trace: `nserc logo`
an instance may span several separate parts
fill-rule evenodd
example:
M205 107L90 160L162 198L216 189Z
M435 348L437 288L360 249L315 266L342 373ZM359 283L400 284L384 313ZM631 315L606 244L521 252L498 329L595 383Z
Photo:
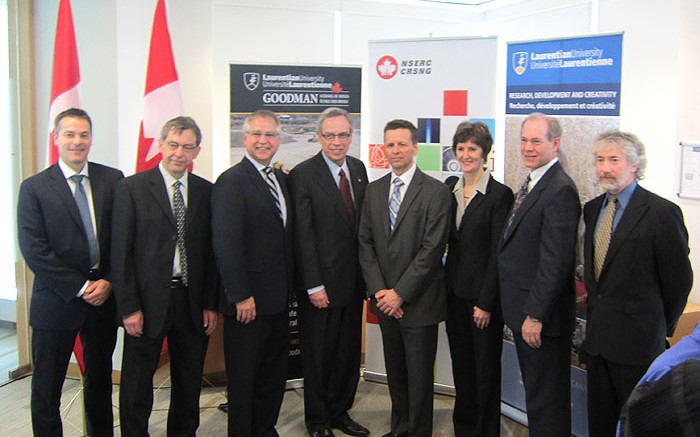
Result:
M394 77L398 71L398 63L395 58L389 55L385 55L380 57L376 65L376 71L379 76L383 79L390 79Z

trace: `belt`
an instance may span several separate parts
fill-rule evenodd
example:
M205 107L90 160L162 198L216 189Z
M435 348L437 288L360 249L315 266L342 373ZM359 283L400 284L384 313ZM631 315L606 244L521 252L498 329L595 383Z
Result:
M87 273L87 279L91 281L93 281L103 278L99 269L90 269Z
M181 277L173 277L170 282L170 288L173 289L179 289L186 288L186 286L182 281Z

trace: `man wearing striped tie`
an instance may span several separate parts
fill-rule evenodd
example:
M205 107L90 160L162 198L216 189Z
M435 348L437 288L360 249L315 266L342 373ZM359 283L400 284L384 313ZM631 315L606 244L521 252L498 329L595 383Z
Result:
M393 120L386 125L384 131L384 146L392 171L385 176L369 184L363 204L359 230L360 260L371 303L371 311L379 317L389 389L392 404L391 429L385 436L431 437L432 433L433 403L433 368L436 355L438 324L447 317L446 293L442 260L448 236L451 210L451 193L447 186L422 172L413 162L418 150L418 134L414 124L405 120Z
M672 336L679 317L683 310L693 282L693 274L689 259L688 235L680 208L675 204L652 193L637 184L644 176L646 161L644 146L636 136L627 132L609 131L600 135L595 142L595 163L599 184L606 192L586 204L584 209L585 233L585 281L588 295L586 340L583 347L587 355L588 383L588 414L589 436L615 436L618 417L629 395L652 362L666 347L666 337Z
M275 113L267 110L260 110L246 117L243 126L243 143L245 147L245 157L219 177L214 187L212 200L214 251L224 287L224 339L225 357L228 380L228 436L277 436L275 426L283 398L287 373L289 342L287 309L293 281L292 228L292 202L287 189L287 175L280 170L271 167L271 162L280 145L279 121Z

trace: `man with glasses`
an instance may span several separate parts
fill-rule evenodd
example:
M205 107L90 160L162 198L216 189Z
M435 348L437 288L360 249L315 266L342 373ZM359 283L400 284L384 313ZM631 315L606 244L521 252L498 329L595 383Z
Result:
M124 436L148 436L148 422L153 404L153 377L159 361L163 340L167 335L172 385L167 434L194 436L199 424L199 400L204 362L209 336L217 328L218 280L212 247L210 197L213 184L187 171L200 151L201 132L194 120L188 117L177 117L164 124L158 143L162 159L157 167L126 178L118 185L114 203L114 224L112 244L113 270L118 313L125 329L120 396L121 431Z
M317 133L321 151L313 157L296 166L290 174L290 187L297 217L296 223L295 246L300 277L302 284L299 291L305 414L306 426L311 437L333 436L332 428L337 428L346 434L360 437L369 435L369 431L350 417L347 411L352 407L359 378L362 310L365 288L358 257L357 223L367 182L366 168L360 160L347 155L352 139L352 127L348 112L339 108L328 108L319 116Z
M245 158L218 177L212 196L214 251L224 287L224 343L228 388L228 436L278 436L275 428L284 394L289 350L288 317L288 299L293 282L292 225L292 202L287 190L286 173L269 166L280 145L279 122L275 112L260 110L246 117L243 126L244 134Z

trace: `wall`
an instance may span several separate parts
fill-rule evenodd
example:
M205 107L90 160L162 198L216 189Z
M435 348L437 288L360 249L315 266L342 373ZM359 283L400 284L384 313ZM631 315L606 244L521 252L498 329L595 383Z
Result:
M364 1L299 0L292 5L282 0L259 2L240 0L167 0L167 9L173 47L182 87L186 111L202 125L204 135L203 150L194 166L196 172L212 180L228 166L228 62L330 64L334 62L334 12L342 11L341 64L363 65L365 77L373 70L367 66L367 41L379 39L499 35L499 83L505 84L505 42L583 35L593 32L624 32L621 128L637 133L648 146L649 164L644 186L682 206L689 230L700 229L700 202L676 198L678 150L678 140L700 140L697 103L700 98L700 85L695 78L700 62L696 55L700 47L700 37L695 29L700 19L700 6L696 0L532 0L484 13L448 7L398 6L392 3L375 4ZM72 0L81 67L83 103L95 120L94 160L121 167L128 174L133 172L139 122L141 118L147 54L155 0ZM34 14L35 108L36 144L45 145L54 32L58 0L33 0ZM503 142L502 120L499 116L496 135L496 151ZM696 270L700 270L700 258L694 251L690 253ZM700 291L694 290L691 300L700 304ZM371 116L372 109L363 104L363 115ZM696 240L691 234L691 247Z

